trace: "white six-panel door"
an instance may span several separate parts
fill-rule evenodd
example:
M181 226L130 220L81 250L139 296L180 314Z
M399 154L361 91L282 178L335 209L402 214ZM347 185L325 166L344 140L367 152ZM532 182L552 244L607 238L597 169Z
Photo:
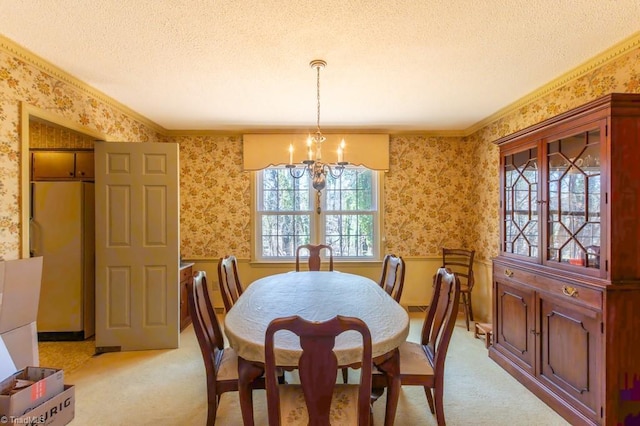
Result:
M178 145L174 143L137 143L97 142L95 146L96 258L96 350L100 352L118 350L133 350L175 348L179 345L179 184Z

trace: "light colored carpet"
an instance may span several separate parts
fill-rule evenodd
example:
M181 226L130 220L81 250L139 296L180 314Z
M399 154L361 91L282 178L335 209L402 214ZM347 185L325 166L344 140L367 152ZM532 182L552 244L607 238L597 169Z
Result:
M72 425L116 426L121 425L204 425L206 417L206 387L202 360L192 327L188 327L181 335L181 349L171 350L108 353L89 358L80 367L65 374L65 383L76 384L76 415ZM493 426L532 425L568 425L563 419L488 358L483 340L474 339L473 332L467 332L463 321L458 321L450 347L446 367L445 390L445 414L448 425L489 425ZM404 387L401 393L395 425L436 425L435 419L429 411L423 389L419 387ZM242 425L237 393L228 393L222 396L217 418L217 425ZM256 426L267 425L265 391L254 391L254 407ZM425 313L411 313L411 327L410 340L417 340ZM374 405L374 424L383 424L386 392ZM45 363L49 361L46 355L41 357L41 366L56 367ZM351 371L354 379L358 373Z

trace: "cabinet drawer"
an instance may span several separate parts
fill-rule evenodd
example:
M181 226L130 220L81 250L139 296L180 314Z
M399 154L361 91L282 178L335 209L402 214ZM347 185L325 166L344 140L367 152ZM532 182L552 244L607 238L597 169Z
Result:
M192 276L192 269L191 265L180 270L180 282L183 282L189 280Z
M495 279L499 279L508 282L516 282L528 285L534 287L536 290L545 292L560 298L566 299L583 306L601 310L603 303L603 294L600 290L562 281L514 268L510 268L504 265L494 264L493 272Z

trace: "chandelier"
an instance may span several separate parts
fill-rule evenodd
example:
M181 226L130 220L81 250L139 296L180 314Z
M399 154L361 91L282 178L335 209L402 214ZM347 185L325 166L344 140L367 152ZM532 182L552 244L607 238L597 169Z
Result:
M303 161L301 167L293 163L293 144L289 145L289 162L286 166L289 170L292 177L296 179L301 179L307 173L312 180L312 186L317 192L317 197L319 201L321 190L325 189L327 173L336 179L340 178L345 168L349 163L343 160L345 143L343 138L337 151L338 160L335 164L324 163L322 160L322 145L326 138L322 134L320 128L320 70L326 66L325 60L314 60L310 62L310 67L316 70L317 74L317 112L316 131L314 135L310 135L307 139L307 159Z

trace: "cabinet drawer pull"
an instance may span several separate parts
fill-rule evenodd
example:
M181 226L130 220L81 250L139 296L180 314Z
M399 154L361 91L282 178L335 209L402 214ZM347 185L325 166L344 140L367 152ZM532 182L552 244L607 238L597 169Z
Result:
M504 275L508 277L512 277L514 273L509 269L505 269L504 274Z
M578 296L578 292L576 288L574 287L567 286L563 286L562 289L563 294L569 297L576 297Z

